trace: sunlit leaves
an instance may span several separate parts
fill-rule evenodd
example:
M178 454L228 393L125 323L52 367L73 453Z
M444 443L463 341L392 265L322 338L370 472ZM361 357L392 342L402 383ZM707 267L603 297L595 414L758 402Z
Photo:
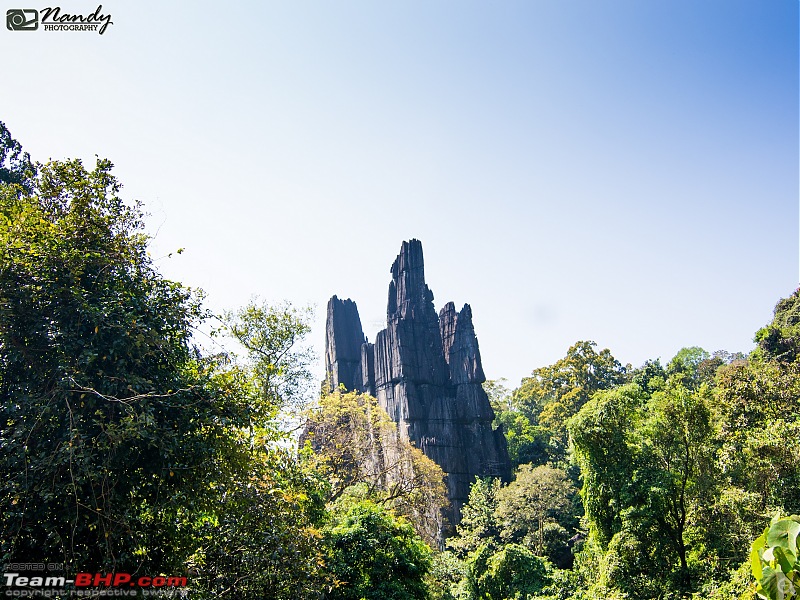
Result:
M370 497L395 508L397 512L410 518L421 535L432 544L436 543L443 526L443 509L448 505L442 469L408 441L401 437L395 424L372 396L365 394L337 392L320 398L318 408L309 412L305 432L302 438L314 451L308 458L332 484L332 499L336 499L352 486L362 483L367 487Z
M505 423L510 421L510 429L518 432L518 438L514 440L516 453L520 462L547 463L563 467L567 465L568 437L566 422L569 418L576 414L595 392L622 384L627 378L627 367L623 367L611 354L608 348L596 353L594 342L580 341L569 348L566 356L552 365L535 369L530 377L523 379L521 386L513 393L511 403L514 407L510 412L523 414L526 422L518 422L506 415L500 415L499 420Z
M758 585L757 592L759 597L771 600L783 600L797 595L800 590L800 563L798 559L799 551L797 541L800 530L800 516L793 515L788 517L774 519L761 536L753 542L751 550L751 568Z
M311 373L308 369L314 356L311 348L304 344L304 339L310 331L311 308L299 309L288 303L273 305L253 300L243 308L225 313L223 331L239 343L245 350L245 364L251 377L258 387L261 401L253 407L263 406L262 410L255 410L252 418L256 421L273 420L278 416L286 429L297 427L301 420L301 414L309 402ZM277 413L271 414L270 409L277 409Z

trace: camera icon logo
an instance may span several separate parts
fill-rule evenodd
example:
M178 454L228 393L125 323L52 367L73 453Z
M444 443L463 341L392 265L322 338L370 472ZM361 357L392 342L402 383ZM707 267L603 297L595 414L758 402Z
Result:
M38 29L39 21L38 11L34 9L9 9L7 12L7 29L14 31L33 31Z

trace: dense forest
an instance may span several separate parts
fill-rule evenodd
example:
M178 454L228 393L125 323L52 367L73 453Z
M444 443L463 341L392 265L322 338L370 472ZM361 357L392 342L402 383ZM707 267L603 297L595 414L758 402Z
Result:
M514 465L513 481L476 480L456 528L441 521L446 498L441 469L412 445L398 441L394 424L370 396L327 389L309 403L311 355L304 343L311 319L306 309L255 302L218 316L205 309L201 293L163 278L149 253L141 205L124 201L110 161L99 159L92 170L75 160L35 163L0 123L0 465L0 558L4 564L58 564L64 573L137 573L155 577L185 576L182 592L192 598L553 600L792 597L800 580L797 541L800 523L800 477L800 292L778 302L772 321L755 333L756 348L748 355L686 347L664 365L657 359L632 368L589 341L578 341L553 365L537 368L513 391L497 380L485 383ZM394 440L396 462L381 472L363 467L377 440ZM5 577L4 586L24 588L33 581Z

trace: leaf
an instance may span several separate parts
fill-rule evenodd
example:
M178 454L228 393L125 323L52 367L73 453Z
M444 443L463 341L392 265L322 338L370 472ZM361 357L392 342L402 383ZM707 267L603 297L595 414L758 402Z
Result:
M779 547L796 557L797 555L797 538L800 533L800 523L788 518L784 518L779 520L771 525L767 534L767 545L771 547Z
M796 593L796 589L791 582L782 571L773 569L768 566L764 566L764 576L759 582L764 590L768 595L771 600L782 600L788 596L792 596Z
M760 581L763 575L762 572L762 561L761 556L766 543L766 529L764 534L763 534L752 543L750 556L751 558L751 568L753 576L756 580Z
M791 572L792 568L796 562L796 557L790 553L786 553L783 549L779 547L772 548L775 559L781 567L782 572L788 575Z

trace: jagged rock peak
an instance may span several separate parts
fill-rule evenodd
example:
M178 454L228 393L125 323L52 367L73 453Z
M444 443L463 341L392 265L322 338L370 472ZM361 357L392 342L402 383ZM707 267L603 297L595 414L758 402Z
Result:
M415 239L402 243L401 250L391 267L392 280L389 287L389 294L387 310L388 319L414 317L435 318L435 310L433 306L434 295L425 283L423 250L421 242Z
M442 342L444 358L449 365L450 360L449 357L450 350L454 341L456 328L457 314L455 310L455 306L453 302L448 302L439 313L439 319L440 331Z
M352 299L340 300L335 294L329 301L327 307L325 365L330 389L334 390L343 384L347 390L359 390L363 387L361 368L362 345L366 342L356 304Z
M450 379L453 384L472 383L482 384L486 379L483 371L477 337L476 337L472 320L472 312L469 304L465 304L460 312L456 313L454 305L451 301L440 311L439 318L444 356L449 368Z

